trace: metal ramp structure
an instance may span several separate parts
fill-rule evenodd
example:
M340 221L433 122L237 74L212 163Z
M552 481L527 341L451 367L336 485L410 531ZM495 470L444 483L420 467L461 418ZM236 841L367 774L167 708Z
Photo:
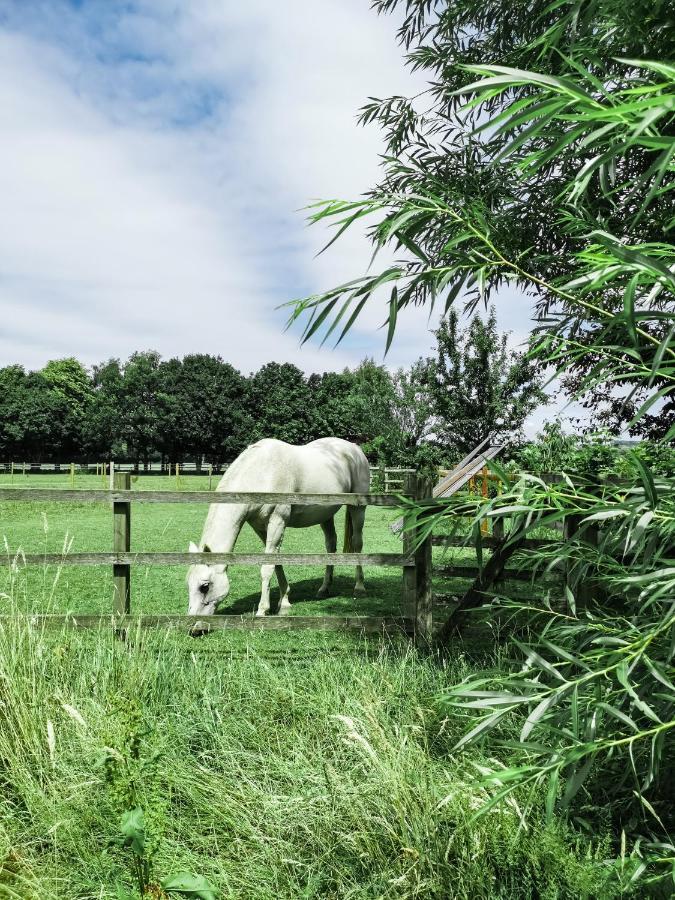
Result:
M496 457L505 446L492 441L492 437L490 436L476 447L436 484L431 495L435 498L451 496L463 487L486 465L487 461ZM403 516L390 525L390 530L395 534L400 533L403 527Z

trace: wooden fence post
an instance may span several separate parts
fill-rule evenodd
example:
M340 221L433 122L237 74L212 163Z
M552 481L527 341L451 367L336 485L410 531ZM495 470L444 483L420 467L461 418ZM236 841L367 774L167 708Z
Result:
M433 608L432 545L431 534L425 538L415 552L416 592L415 619L415 640L418 645L427 645L432 641L433 623ZM434 484L430 478L417 479L416 499L424 499L432 497Z
M413 621L415 642L420 645L426 645L432 637L433 613L432 574L432 544L430 536L415 550L418 534L417 529L403 530L403 552L406 557L414 556L415 567L403 567L403 612L405 617ZM419 479L416 473L406 472L405 475L404 492L417 500L432 496L433 484L429 479Z
M131 503L127 501L113 502L113 553L128 553L130 549L130 529ZM114 613L120 615L128 614L131 608L130 587L130 564L113 564L113 583L114 587L113 602ZM119 472L114 474L114 490L130 490L131 484L131 475L127 472Z
M209 464L209 485L208 490L212 492L212 485L213 467L213 463Z
M405 617L416 621L417 577L416 566L412 567L403 567L403 583L402 610ZM415 531L403 529L402 534L402 544L403 554L407 557L412 556L415 542ZM405 473L404 480L404 494L417 498L417 475L413 473Z

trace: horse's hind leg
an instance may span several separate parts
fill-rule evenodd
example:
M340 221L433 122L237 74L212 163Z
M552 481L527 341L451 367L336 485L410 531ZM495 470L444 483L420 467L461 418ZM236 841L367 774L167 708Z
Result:
M265 552L271 555L279 552L290 513L290 506L276 506L268 521L266 533ZM261 567L261 575L262 585L260 601L255 616L264 616L270 609L270 581L275 569L282 568L273 564L266 564ZM282 588L282 595L278 611L279 615L286 613L290 607L290 603L288 599L288 585L286 581L286 591L284 592L280 581L280 588ZM284 582L287 580L281 569Z
M335 553L337 548L337 535L333 518L325 522L320 524L324 534L326 550L329 553ZM328 565L325 570L323 582L316 596L322 598L328 596L333 580L334 566Z
M351 551L355 553L360 553L363 546L363 530L365 518L365 507L347 507L346 514L351 517L352 532L351 541ZM366 590L364 582L363 569L359 564L356 568L356 578L353 595L364 594Z

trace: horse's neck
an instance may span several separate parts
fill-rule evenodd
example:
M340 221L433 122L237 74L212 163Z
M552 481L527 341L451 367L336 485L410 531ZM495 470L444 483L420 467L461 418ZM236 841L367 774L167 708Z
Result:
M208 546L212 552L227 553L232 551L246 518L247 509L245 505L239 504L213 504L210 508L205 525L202 537L202 546Z

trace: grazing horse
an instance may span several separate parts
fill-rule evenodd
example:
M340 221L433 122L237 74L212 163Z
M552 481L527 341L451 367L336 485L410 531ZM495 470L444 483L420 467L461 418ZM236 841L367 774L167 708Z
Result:
M370 476L368 459L357 445L338 438L323 438L298 447L275 439L263 439L248 447L231 465L217 486L217 491L232 492L305 493L368 493ZM334 517L340 505L293 505L289 503L248 503L214 504L210 506L199 547L191 542L190 552L230 553L244 524L248 522L264 543L266 554L279 553L286 527L299 528L322 525L327 553L335 553L337 545ZM230 589L226 565L210 565L200 563L190 566L187 578L189 597L188 615L213 615L218 601L226 597ZM286 614L290 608L288 583L282 566L272 563L261 566L262 589L256 615L263 616L270 610L270 579L275 571L280 589L279 614ZM347 506L345 520L345 552L361 552L365 507ZM319 598L327 596L333 577L333 566L328 565L318 594ZM354 594L365 592L362 566L357 566Z

